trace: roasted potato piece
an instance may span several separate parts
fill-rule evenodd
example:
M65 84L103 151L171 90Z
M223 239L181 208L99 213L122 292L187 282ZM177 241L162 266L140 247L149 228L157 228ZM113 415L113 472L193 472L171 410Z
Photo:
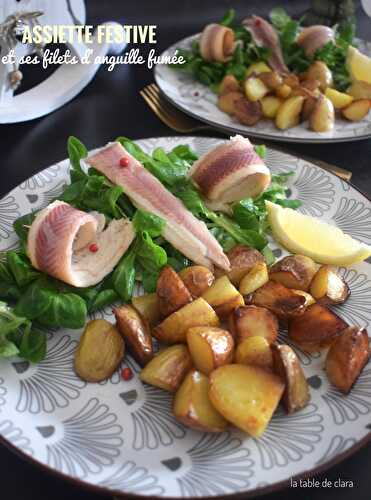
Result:
M293 292L304 297L306 301L304 305L307 307L315 303L316 301L313 296L309 293L305 292L306 291L300 290L292 289Z
M262 254L257 250L253 248L249 247L245 245L236 245L230 251L226 252L231 266L231 270L227 273L219 269L215 269L215 276L219 277L226 274L232 283L236 286L238 286L243 276L247 274L257 262L264 262L264 258Z
M287 85L292 89L296 88L300 84L299 79L297 75L293 73L292 73L285 75L283 78L283 84Z
M169 343L167 344L186 343L186 333L189 328L196 326L219 326L219 320L213 308L204 299L200 297L177 311L173 313L152 330L153 336L162 342Z
M82 379L88 382L99 382L110 377L117 368L122 360L125 352L125 343L115 326L103 319L96 319L88 322L78 344L74 359L74 368L77 375Z
M241 92L240 85L238 81L234 75L229 74L224 77L219 86L219 87L218 91L219 95L227 94L233 92Z
M324 132L332 130L334 126L335 118L334 106L330 100L322 94L317 98L317 99L312 112L309 117L309 128L316 132Z
M311 258L301 255L292 255L285 257L273 265L270 269L269 275L270 279L283 285L288 288L308 291L312 280L317 271L317 266Z
M352 96L342 92L340 92L335 89L331 88L327 88L325 94L325 96L331 100L335 109L341 109L349 105L355 99Z
M347 93L355 99L366 99L371 100L371 84L367 82L361 81L353 81L353 82L349 88L348 87Z
M360 121L365 118L368 113L370 109L370 101L367 99L354 100L350 105L346 107L341 110L342 116L348 120L353 121Z
M208 268L198 265L185 268L179 272L179 276L182 280L187 288L190 292L193 298L196 298L202 295L214 282L215 278L212 272Z
M273 360L271 348L266 338L259 336L253 336L243 340L236 348L235 359L235 363L240 364L253 365L270 370L273 368Z
M265 72L259 73L259 78L266 86L270 90L274 90L281 85L282 85L282 78L278 72L274 71L267 71Z
M308 80L302 80L300 84L302 88L303 88L313 93L314 93L315 96L318 96L319 94L320 81L315 79L312 79Z
M244 304L244 301L242 296L230 281L227 276L222 276L215 281L214 283L202 296L204 300L213 307L218 317L223 318L227 317L234 309Z
M279 98L275 96L268 95L268 96L263 97L261 101L262 111L264 117L271 119L275 118L279 108L282 104L282 100Z
M284 99L288 98L291 94L292 90L291 87L285 84L283 84L275 88L276 96L282 99Z
M332 86L333 80L332 73L324 62L320 61L313 62L305 73L305 80L318 80L320 83L320 90L325 92L327 88Z
M307 97L304 102L301 115L302 120L308 120L313 111L317 101L317 97Z
M309 351L316 350L326 346L330 343L348 326L346 322L329 309L322 305L315 303L307 308L303 314L297 317L290 319L288 329L288 336L299 345Z
M269 281L268 269L265 262L257 262L248 272L242 279L239 286L239 290L242 295L247 295L255 291Z
M159 301L158 300L161 316L166 317L193 300L191 294L184 283L174 270L169 266L165 266L161 271L157 283L156 291Z
M285 383L285 390L283 396L283 403L287 413L293 413L303 408L308 404L310 397L309 387L304 374L299 360L292 348L287 345L278 345L276 344L272 346L273 360L274 371L280 376Z
M244 89L246 97L252 102L259 101L269 92L269 88L264 84L262 80L257 77L251 76L245 80L244 85Z
M233 361L234 349L234 341L232 335L226 330L214 327L193 327L188 330L186 335L188 347L195 367L201 372L208 375L215 369L222 365L231 363Z
M207 376L200 372L194 369L188 373L175 395L173 406L173 413L176 419L186 426L196 430L207 432L223 432L226 428L228 423L217 411L210 402L208 394L209 388L209 381Z
M304 97L300 96L293 96L295 97L290 97L285 101L283 103L278 110L275 121L276 125L279 129L283 130L294 127L299 124L300 120L300 116L303 106L304 101Z
M159 301L158 297L156 293L152 293L132 298L132 305L149 324L151 326L158 324L161 319L161 316L159 306Z
M272 281L267 282L267 283L250 295L245 297L246 303L255 305L261 307L265 307L278 316L278 318L284 320L302 314L305 309L304 305L306 300L305 298L296 294L291 290L279 283Z
M209 396L212 404L224 418L254 437L258 437L263 433L271 418L280 400L284 390L284 385L278 376L259 367L250 365L231 364L220 367L210 375L210 383Z
M143 382L165 390L169 392L176 392L186 375L192 369L192 361L188 349L185 345L179 344L181 345L174 345L160 351L152 359L140 372L139 377Z
M270 67L264 62L262 60L261 62L257 62L250 65L246 70L245 74L245 78L246 78L253 74L258 75L262 73L266 73L271 71Z
M218 107L224 112L230 115L235 115L236 103L240 98L245 99L241 91L234 91L232 92L224 93L219 96L218 101Z
M344 330L341 334L332 344L328 352L326 360L326 371L330 382L340 391L347 394L359 376L362 370L368 361L370 355L369 338L366 330L355 326L351 326Z
M255 125L262 117L262 108L260 102L252 102L243 97L235 101L234 114L238 121L243 124L250 126Z
M151 332L148 324L132 306L128 305L122 305L121 307L113 309L116 319L116 325L119 332L123 338L129 351L137 362L142 366L152 359L153 355L153 348Z
M278 333L278 319L266 308L250 305L246 306L240 307L232 313L229 319L229 327L235 338L236 343L238 344L251 337L260 336L264 338L271 344L276 341Z
M350 289L346 283L336 272L331 266L323 265L320 268L315 275L311 283L310 290L311 294L317 302L323 305L330 304L339 304L346 301L350 294Z

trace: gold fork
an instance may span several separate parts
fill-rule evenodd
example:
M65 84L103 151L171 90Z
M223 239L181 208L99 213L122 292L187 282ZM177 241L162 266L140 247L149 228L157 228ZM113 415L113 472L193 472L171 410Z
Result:
M214 132L216 131L222 134L228 134L226 132L201 123L189 116L179 110L167 100L163 96L157 84L153 83L141 89L140 94L154 113L165 125L179 133L186 134L190 134L196 132L209 130ZM301 155L300 158L304 160L312 163L336 175L344 180L349 181L352 176L352 172L328 163L324 161ZM268 146L274 149L291 154L293 153L279 145L273 144L265 141Z

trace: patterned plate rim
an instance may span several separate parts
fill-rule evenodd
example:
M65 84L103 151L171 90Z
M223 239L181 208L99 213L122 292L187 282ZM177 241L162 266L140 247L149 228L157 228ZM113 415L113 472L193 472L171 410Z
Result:
M242 500L246 498L252 498L259 497L263 495L280 491L288 487L291 481L310 478L327 471L354 455L355 453L371 443L371 429L364 437L345 450L339 453L329 460L317 466L280 481L248 491L221 495L217 496L207 496L185 497L191 500ZM50 475L60 479L64 480L73 485L94 493L135 500L142 500L146 498L151 498L155 500L178 500L183 497L162 496L152 495L148 497L144 495L129 493L90 483L60 471L34 458L12 443L11 441L0 435L0 444L22 459ZM135 139L136 141L156 139L158 140L162 139L167 140L176 137L187 140L193 140L197 138L209 140L224 140L220 138L209 136L162 136L140 139ZM348 184L370 203L371 198L355 186L347 181L342 181ZM30 180L33 176L46 170L53 165L49 165L31 176L24 181ZM284 152L284 154L296 159L300 159L300 156ZM310 165L323 170L320 166L309 162L305 162ZM268 149L283 153L270 145ZM336 178L337 176L327 171L325 172L332 177ZM10 193L20 185L8 192ZM8 194L7 192L2 198Z
M369 139L371 137L371 133L364 134L352 137L328 138L298 138L287 136L279 136L267 134L252 129L247 131L236 126L232 126L224 125L199 115L193 112L175 100L167 94L163 86L159 74L161 64L154 67L154 78L162 93L171 104L193 118L206 124L215 129L254 137L273 141L282 142L315 144L334 143L352 142L356 141ZM176 42L168 47L162 52L161 57L171 50L175 49L178 44L184 43L190 39L200 35L200 32L186 37Z

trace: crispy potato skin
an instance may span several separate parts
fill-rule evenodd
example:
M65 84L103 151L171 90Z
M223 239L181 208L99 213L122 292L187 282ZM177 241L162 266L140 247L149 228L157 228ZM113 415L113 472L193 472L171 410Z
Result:
M273 71L267 71L259 74L259 78L270 90L274 90L281 85L282 85L282 77L277 72Z
M179 272L179 276L182 280L185 285L190 292L193 298L196 298L202 295L214 282L215 278L212 272L204 266L196 265L185 268Z
M218 90L220 95L227 94L231 92L239 92L240 90L240 85L238 81L235 76L231 75L226 75L221 82Z
M158 298L156 292L151 294L146 294L141 296L133 297L132 302L133 307L138 311L142 318L149 322L149 326L154 326L160 322L161 318L159 307Z
M232 335L226 330L214 327L192 327L187 332L187 342L191 357L195 367L201 372L207 375L220 366L227 364L232 363L234 354L234 341Z
M221 94L218 98L218 106L220 110L230 115L235 115L236 103L239 99L245 99L241 91L232 91L230 92Z
M196 326L219 326L219 320L213 308L201 297L200 297L172 314L153 329L152 333L155 338L162 342L170 344L185 343L186 341L186 333L189 328Z
M82 379L88 382L98 382L109 378L117 368L122 360L125 352L125 345L124 341L114 325L103 319L96 319L88 322L78 344L74 359L74 368L77 375Z
M325 265L320 267L320 268L315 275L311 283L310 290L311 294L316 301L322 305L333 304L340 304L345 302L348 298L350 294L350 290L347 284L336 272L331 266Z
M222 415L227 420L254 437L258 437L263 433L271 418L280 400L284 390L284 384L276 375L256 366L235 364L221 366L210 375L209 397L213 405Z
M316 80L320 82L320 88L323 92L328 88L326 87L331 87L333 80L331 72L325 63L321 61L314 61L305 73L305 80Z
M306 350L314 350L326 346L331 342L348 326L346 322L329 309L322 305L315 303L307 308L303 314L295 318L290 319L288 329L288 334L291 339L301 346L305 346Z
M279 261L270 268L270 279L280 283L287 288L308 291L312 280L317 270L317 266L311 258L300 255L291 255L286 257L285 257Z
M237 308L229 317L229 327L235 338L236 343L238 344L251 337L259 336L263 337L271 344L276 341L278 333L278 321L274 314L267 309L262 307L259 307L252 305Z
M274 371L285 381L285 390L283 396L283 402L287 413L293 413L303 408L308 404L310 397L309 387L298 358L292 348L287 345L280 345L276 344L272 346Z
M359 376L370 357L369 337L366 330L355 326L351 326L344 330L338 338L332 344L328 352L326 360L326 369L327 375L330 381L337 389L346 394L348 393Z
M230 262L231 270L227 273L219 268L215 269L215 276L219 277L226 274L232 283L236 286L238 286L241 280L252 268L257 262L265 262L262 254L256 249L243 245L237 245L227 252L227 256Z
M370 109L370 101L367 99L360 99L354 101L346 107L341 110L342 116L348 120L353 121L361 121L368 113Z
M309 117L309 128L316 132L325 132L333 129L335 120L335 114L334 107L331 100L321 94L317 99L312 111Z
M259 336L253 336L243 340L236 348L235 361L238 364L255 365L268 370L272 370L273 366L273 360L271 348L266 338Z
M115 309L114 312L116 319L116 325L119 332L123 338L129 351L137 362L142 366L152 359L153 355L153 349L151 332L148 324L131 305L124 305Z
M226 318L236 308L244 304L243 297L229 280L227 276L222 276L215 281L214 283L202 296L214 309L219 318Z
M181 345L174 345L163 350L156 354L152 359L140 372L139 377L142 381L170 392L176 392L186 375L192 369L192 361L188 350L185 345L179 344Z
M259 101L252 102L247 100L244 96L234 102L234 114L240 123L250 126L254 125L263 117L261 105Z
M194 369L188 373L175 395L173 406L173 413L176 419L186 426L193 429L205 432L223 432L229 424L217 411L210 402L208 394L209 386L209 381L207 376Z
M160 314L165 317L176 311L193 300L191 294L184 283L174 270L169 266L165 266L161 271L158 279L156 291L159 301Z
M295 316L300 315L304 312L306 299L303 297L296 294L291 290L281 284L274 281L268 281L267 283L253 293L245 297L245 303L267 308L281 320L286 320Z

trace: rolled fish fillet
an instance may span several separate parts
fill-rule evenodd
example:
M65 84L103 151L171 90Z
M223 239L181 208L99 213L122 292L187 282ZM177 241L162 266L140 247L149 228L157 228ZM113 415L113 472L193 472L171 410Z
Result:
M330 41L334 41L334 31L330 27L321 25L313 25L302 30L297 40L298 45L299 45L303 48L306 55L311 57L317 50L325 45Z
M128 219L113 220L104 230L104 222L102 214L90 214L79 210L62 201L55 201L38 213L29 231L27 246L28 254L34 267L64 282L77 287L86 287L95 285L111 272L130 245L135 237L135 233L131 223Z
M233 53L235 46L235 39L233 30L225 26L213 23L206 26L201 34L200 43L200 52L203 59L210 61L226 62Z
M223 269L229 270L230 266L229 261L218 242L208 230L204 222L199 220L189 211L185 207L182 202L166 189L156 177L151 174L147 169L130 154L126 150L119 142L109 144L98 152L87 158L86 163L103 173L112 182L123 187L125 192L137 208L149 211L162 218L167 222L161 235L186 256L196 263L212 268L214 264Z
M270 183L271 178L270 171L262 159L255 151L254 147L247 138L237 135L228 142L220 145L208 152L196 161L190 170L189 175L207 199L221 203L229 203L240 200L247 197L255 197L262 193Z

